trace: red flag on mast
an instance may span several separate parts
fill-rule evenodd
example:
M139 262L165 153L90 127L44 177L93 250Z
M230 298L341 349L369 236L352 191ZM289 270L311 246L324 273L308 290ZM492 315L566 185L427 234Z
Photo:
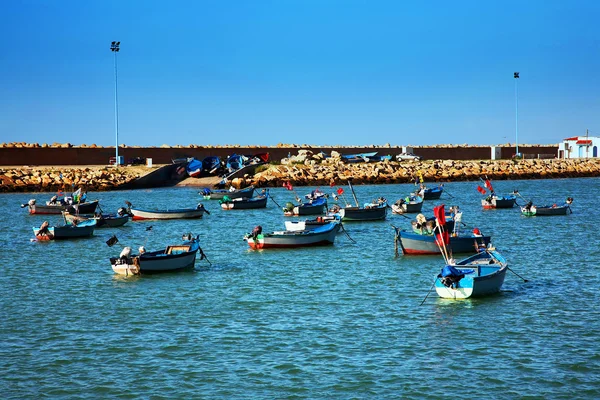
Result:
M485 189L482 187L478 185L477 187L477 191L484 195L487 193Z
M490 180L488 179L486 179L485 184L486 187L492 192L494 191Z
M283 183L283 187L290 191L294 189L293 188L290 182L288 181Z
M339 187L341 188L338 188L337 193L338 195L342 195L344 192L343 188Z
M442 205L434 207L434 215L440 226L444 226L446 222L445 215L444 204L442 204Z

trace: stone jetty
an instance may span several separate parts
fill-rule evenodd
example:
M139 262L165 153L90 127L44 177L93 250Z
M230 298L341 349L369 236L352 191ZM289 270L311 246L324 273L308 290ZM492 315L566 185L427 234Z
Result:
M414 182L415 178L421 175L426 182L473 181L485 176L495 180L537 179L588 177L600 177L600 159L532 159L510 160L430 160L414 162L408 161L401 162L386 160L374 163L360 163L352 164L344 163L338 153L332 152L332 157L324 158L323 153L313 154L309 151L300 150L296 155L259 167L254 174L235 179L230 183L237 188L253 184L258 187L281 187L283 183L288 181L295 186L323 186L331 184L341 185L351 178L355 184L385 184ZM97 166L83 167L54 166L50 167L0 167L0 192L53 192L61 190L67 192L77 187L81 187L88 191L98 191L130 189L133 183L138 182L153 170L145 167L118 167ZM164 186L164 182L161 182L155 186Z

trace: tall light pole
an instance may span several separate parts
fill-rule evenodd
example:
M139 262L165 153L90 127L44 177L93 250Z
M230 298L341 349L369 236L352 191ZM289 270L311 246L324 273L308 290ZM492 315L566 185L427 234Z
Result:
M518 144L518 86L519 72L514 72L515 86L515 127L516 131L515 135L516 139L516 157L520 156L519 155Z
M116 153L115 162L115 166L119 166L119 161L118 138L118 97L117 74L117 54L120 49L120 41L112 41L110 49L114 54L114 60L115 82L115 132L116 144L115 149Z

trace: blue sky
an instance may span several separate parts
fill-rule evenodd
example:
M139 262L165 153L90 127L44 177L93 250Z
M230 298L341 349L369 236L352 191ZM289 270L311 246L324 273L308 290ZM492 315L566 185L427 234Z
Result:
M247 145L274 145L282 143L321 145L376 145L495 144L515 142L515 71L519 71L518 92L518 144L553 144L573 135L600 135L600 37L597 28L600 11L599 1L355 1L351 0L207 1L78 1L22 0L2 3L0 31L5 42L0 57L0 142L60 143L114 145L114 58L109 46L112 39L122 42L118 60L119 143L133 146L242 144Z

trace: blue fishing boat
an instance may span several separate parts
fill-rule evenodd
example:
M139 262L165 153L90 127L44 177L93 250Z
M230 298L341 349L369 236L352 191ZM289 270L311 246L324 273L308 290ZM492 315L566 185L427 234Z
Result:
M369 162L370 157L375 157L377 154L377 152L369 152L365 153L359 153L355 154L341 155L341 159L346 163L358 163Z
M234 154L230 156L229 156L226 162L226 168L228 173L232 173L244 167L248 159L248 157L241 155Z
M221 161L220 157L216 156L207 156L202 161L202 173L205 175L211 175L218 174L222 168Z
M487 248L472 256L450 265L446 265L436 277L435 283L435 287L438 297L452 299L464 299L489 295L499 292L503 284L508 266L506 259L497 251L492 246Z
M421 184L419 189L415 193L423 198L423 200L436 200L440 198L444 190L444 185L442 184L436 187L428 187L423 184Z
M186 170L187 174L191 177L198 177L201 175L202 171L202 161L200 161L194 158L193 158L187 163Z

